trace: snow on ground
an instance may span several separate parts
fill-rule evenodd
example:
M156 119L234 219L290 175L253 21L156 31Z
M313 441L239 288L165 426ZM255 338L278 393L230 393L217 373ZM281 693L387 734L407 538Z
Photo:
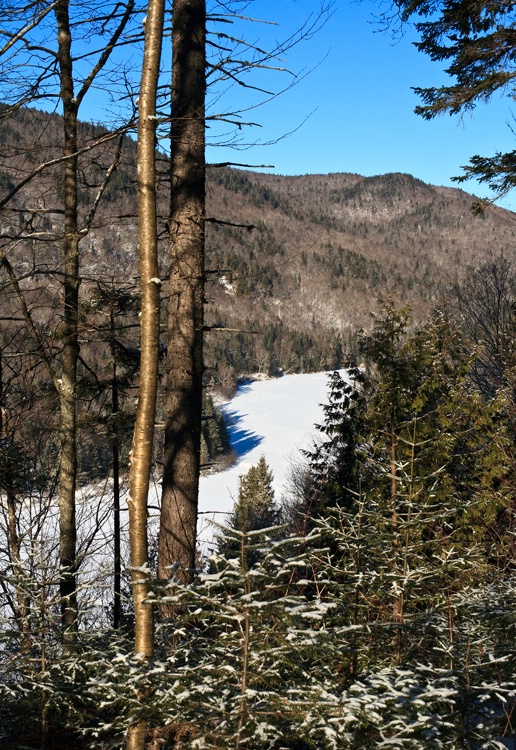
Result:
M274 486L276 497L280 498L289 476L290 466L293 460L299 459L299 449L310 447L315 435L315 425L323 420L322 406L327 400L328 373L313 374L287 375L277 379L251 382L240 386L235 397L222 405L230 433L231 444L237 455L237 463L229 469L220 473L201 477L199 501L199 532L201 540L211 537L211 521L224 522L225 514L231 511L238 494L239 477L258 461L263 454L274 475Z

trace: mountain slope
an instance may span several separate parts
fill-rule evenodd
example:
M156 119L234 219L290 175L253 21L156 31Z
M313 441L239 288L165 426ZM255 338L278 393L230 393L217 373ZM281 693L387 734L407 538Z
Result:
M382 297L393 296L400 304L410 303L417 321L468 271L497 256L515 257L516 226L513 213L490 206L481 218L471 214L472 197L461 190L430 186L406 174L391 174L366 178L353 174L308 175L288 177L224 168L209 170L207 184L207 325L206 353L209 370L216 380L230 386L237 372L322 369L341 365L343 346L347 345L358 328L367 326ZM1 244L18 275L24 276L26 290L38 283L38 307L53 306L58 287L54 280L60 272L60 239L62 235L62 163L52 163L60 154L60 117L35 110L21 110L9 116L6 108L0 108L0 200L44 162L51 162L27 183L4 206L1 221ZM136 143L128 136L111 138L101 125L81 125L81 216L85 223L110 164L118 163L91 223L81 242L84 303L90 299L94 285L101 279L127 285L136 281ZM166 158L160 154L160 168L165 176L160 195L163 276L166 280L167 195ZM10 304L6 297L2 301L4 315Z
M209 206L212 214L239 223L245 222L259 226L250 232L222 227L210 231L210 251L219 268L229 268L224 284L212 292L212 313L230 326L237 326L239 321L260 322L262 330L275 331L287 328L297 331L299 355L290 357L288 367L302 370L312 348L316 352L318 342L324 341L327 365L335 366L330 357L337 346L330 333L337 330L345 341L360 327L367 327L380 299L392 296L399 304L410 303L416 320L424 316L470 270L503 253L507 257L514 257L516 245L516 224L513 213L491 206L481 218L471 215L472 196L460 190L431 186L402 173L367 178L350 174L311 175L288 177L227 170L215 173L210 181Z

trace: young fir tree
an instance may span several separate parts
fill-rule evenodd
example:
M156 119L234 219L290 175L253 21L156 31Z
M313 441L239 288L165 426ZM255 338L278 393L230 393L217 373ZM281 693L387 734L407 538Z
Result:
M316 517L329 507L337 505L347 508L351 508L359 490L360 482L360 464L359 460L361 427L366 402L367 380L363 372L358 367L350 367L344 376L336 371L329 377L328 402L323 408L324 422L316 426L322 437L312 450L302 451L309 463L310 470L304 484L302 501L298 503L297 510L305 513L310 517Z
M277 536L277 530L271 530L279 524L280 514L274 502L273 474L262 454L257 465L251 466L247 473L240 476L238 498L229 517L227 533L221 534L218 541L218 550L220 554L229 558L242 555L244 548L246 557L245 563L246 567L252 567L259 558L259 551L248 539L249 534L266 530L273 536ZM259 540L260 535L254 534L255 541Z
M488 527L507 503L504 485L508 442L506 424L506 400L503 394L487 403L472 385L468 373L471 367L471 358L463 349L460 338L443 316L438 315L410 337L407 332L408 318L400 318L392 308L387 308L385 316L375 327L371 336L364 341L364 349L372 364L374 389L367 408L364 436L368 449L364 454L368 479L362 490L367 491L379 484L383 486L383 499L390 507L394 531L399 516L407 512L407 499L399 487L407 481L406 472L410 470L411 493L419 506L425 497L444 504L454 503L454 514L445 522L427 530L426 537L430 538L440 531L448 535L474 538L477 543L484 538ZM391 483L388 490L383 480L386 472Z
M427 502L454 504L453 516L443 515L442 522L426 528L425 537L429 539L445 532L452 537L474 535L477 542L486 537L490 525L507 504L505 485L507 437L506 423L506 402L504 396L485 402L468 377L471 359L464 351L460 339L443 317L438 315L414 334L408 335L409 312L388 306L368 337L363 337L362 348L368 362L367 382L354 390L337 375L332 376L327 421L320 431L328 438L309 454L313 499L313 516L324 515L324 509L337 505L353 511L353 498L375 495L384 504L393 536L399 535L399 522L409 514L411 505Z
M279 513L274 503L273 474L266 461L263 454L256 465L251 467L246 474L241 476L239 482L239 495L230 518L230 526L239 531L246 533L250 531L262 529L276 525L279 519Z

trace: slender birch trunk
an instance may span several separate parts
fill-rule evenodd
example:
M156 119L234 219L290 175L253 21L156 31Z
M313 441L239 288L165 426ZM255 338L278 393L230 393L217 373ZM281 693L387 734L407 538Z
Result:
M163 488L160 529L158 575L163 578L170 577L170 566L179 563L184 579L195 563L201 427L203 360L205 177L206 0L173 0L172 121L170 255L170 277L168 327L168 346Z
M158 277L155 148L156 124L156 99L161 53L164 13L164 0L149 0L145 29L145 41L139 103L138 138L138 198L141 307L141 352L139 397L134 431L130 470L129 509L129 525L132 586L135 616L135 652L144 659L151 659L154 647L153 606L145 602L149 589L148 544L147 535L147 507L156 409L158 374L160 294L160 282ZM138 720L127 729L126 750L145 750L146 721Z

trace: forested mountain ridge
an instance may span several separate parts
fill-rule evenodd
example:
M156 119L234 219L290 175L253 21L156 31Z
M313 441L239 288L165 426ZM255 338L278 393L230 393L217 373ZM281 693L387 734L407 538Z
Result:
M211 330L206 341L207 363L217 382L230 382L236 373L314 370L340 365L343 350L358 328L370 325L370 312L378 309L378 299L392 296L399 304L410 302L417 321L469 270L501 254L512 259L516 245L516 223L512 213L492 205L479 218L471 215L472 196L458 189L430 186L406 174L397 173L370 177L341 173L324 175L280 176L224 167L209 169L207 184L207 327L232 331ZM39 295L52 297L51 273L60 267L60 213L55 207L63 190L57 115L24 109L0 120L0 186L4 198L44 162L49 165L18 191L2 212L3 245L19 275L46 274L47 286ZM90 224L81 241L83 296L86 302L91 291L87 282L102 279L126 284L136 279L136 144L129 136L110 136L102 126L83 123L80 130L82 221ZM164 188L160 200L163 276L165 280L168 197ZM113 172L107 180L94 217L89 213L111 167ZM159 166L164 174L169 167L164 156Z
M460 190L430 186L408 175L392 174L368 178L350 174L311 175L292 177L227 170L213 172L210 204L213 215L258 225L259 229L251 233L221 228L212 232L210 247L220 265L233 269L234 298L228 305L229 288L221 287L214 294L213 308L224 313L224 322L234 325L251 313L253 321L257 317L256 306L260 304L260 318L269 326L287 326L314 340L333 330L346 338L360 327L370 327L370 312L378 309L378 299L392 296L399 304L410 302L416 319L420 319L468 271L501 254L512 257L515 249L516 231L513 213L491 206L481 218L471 214L472 196ZM311 350L307 344L304 356Z

